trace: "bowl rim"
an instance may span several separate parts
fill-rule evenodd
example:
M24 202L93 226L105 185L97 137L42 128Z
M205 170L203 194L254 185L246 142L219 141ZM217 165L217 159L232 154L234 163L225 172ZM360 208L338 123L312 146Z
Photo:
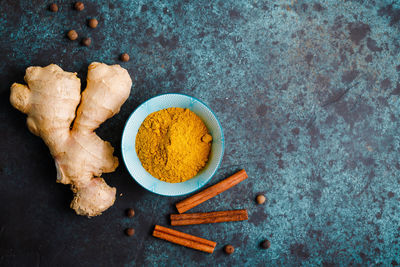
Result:
M143 188L152 193L162 196L168 196L170 197L187 195L199 190L205 186L213 178L220 167L224 156L225 143L224 132L221 124L218 118L213 110L204 102L197 98L187 94L183 93L164 93L152 97L148 99L135 108L129 116L125 123L122 133L120 146L121 152L121 156L123 160L126 169L133 180ZM218 126L221 132L221 144L222 148L221 151L221 155L217 166L213 172L210 176L204 183L204 184L197 188L191 191L180 194L170 194L168 195L159 193L159 192L152 191L144 186L133 176L128 167L126 161L124 154L123 148L123 144L124 136L128 122L132 119L131 118L136 111L148 102L156 98L160 97L166 95L179 95L191 98L199 102L203 105L212 113L218 124Z

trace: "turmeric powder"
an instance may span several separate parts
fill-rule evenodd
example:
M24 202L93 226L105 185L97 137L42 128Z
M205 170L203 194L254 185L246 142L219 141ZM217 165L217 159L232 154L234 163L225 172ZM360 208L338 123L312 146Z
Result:
M183 182L194 177L207 163L211 147L212 137L204 123L196 114L188 109L178 108L168 108L152 113L146 117L139 129L136 139L136 152L144 168L153 176L162 181L173 183Z

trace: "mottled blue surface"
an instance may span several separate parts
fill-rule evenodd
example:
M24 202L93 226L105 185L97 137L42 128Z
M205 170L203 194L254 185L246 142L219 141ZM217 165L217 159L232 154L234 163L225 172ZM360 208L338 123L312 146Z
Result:
M81 12L73 11L71 2L61 1L59 13L47 11L48 2L2 0L0 4L0 90L1 95L0 192L0 264L6 266L129 266L133 265L188 266L197 264L205 266L263 266L268 265L295 266L400 265L400 161L400 98L400 1L346 1L342 0L320 1L176 1L85 1L86 9ZM184 92L205 101L217 114L224 128L226 141L225 157L214 183L244 167L251 178L233 189L197 207L193 211L204 211L244 208L249 209L250 219L246 222L180 227L174 228L219 242L215 254L208 255L153 238L150 234L154 224L168 225L167 215L175 210L173 204L182 199L158 196L145 191L131 179L123 165L115 173L104 175L109 184L117 187L118 197L114 206L103 215L92 219L76 216L68 206L72 196L68 187L55 183L56 172L53 161L42 141L27 131L24 115L13 109L8 101L11 82L22 81L26 66L54 63L69 71L76 71L84 80L88 64L93 61L116 63L122 52L131 54L131 61L120 64L128 69L134 80L134 90L119 114L102 125L97 133L113 144L119 158L121 132L128 116L140 103L157 94L169 92ZM89 36L93 39L89 49L66 39L65 34L71 28L76 29L80 37ZM265 193L268 199L265 205L257 206L253 200L259 191ZM226 244L233 244L236 248L234 255L226 256L221 249ZM126 207L134 207L137 215L131 220L123 216ZM86 20L93 17L99 20L99 28L91 29L86 26ZM128 225L137 229L134 237L125 237L123 231ZM264 238L271 240L271 248L265 251L258 247Z

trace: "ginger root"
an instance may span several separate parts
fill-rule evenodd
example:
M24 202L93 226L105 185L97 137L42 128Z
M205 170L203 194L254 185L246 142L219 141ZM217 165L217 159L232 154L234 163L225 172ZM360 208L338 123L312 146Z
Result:
M93 62L89 67L87 78L87 88L81 93L81 84L75 73L63 71L60 67L54 64L44 67L27 67L25 78L27 85L15 83L11 86L10 102L15 108L28 115L27 120L28 129L34 134L41 137L49 149L55 161L57 172L57 183L70 184L74 195L71 205L78 215L94 216L99 215L114 204L116 189L107 185L101 176L102 173L114 172L118 165L118 158L113 156L114 150L110 143L102 140L94 131L106 120L118 113L122 105L129 96L132 84L131 78L126 70L118 65L111 66L101 63Z

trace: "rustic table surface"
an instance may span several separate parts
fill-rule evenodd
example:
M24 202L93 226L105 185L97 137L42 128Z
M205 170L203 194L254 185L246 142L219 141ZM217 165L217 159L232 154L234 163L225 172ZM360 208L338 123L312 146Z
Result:
M55 13L48 11L48 1L4 0L0 2L0 123L1 127L0 158L0 265L5 266L185 266L198 265L207 266L324 265L400 265L400 98L400 2L392 0L261 1L257 0L213 1L131 1L84 1L85 9L80 12L74 10L72 1L58 1L59 11ZM249 212L249 221L208 225L174 227L180 230L218 242L215 252L211 255L168 243L152 237L151 232L155 224L168 225L167 215L176 211L173 204L184 198L158 196L143 189L132 179L122 163L114 173L103 175L108 183L117 188L116 204L101 216L90 219L75 215L68 205L73 196L68 187L55 182L56 172L52 158L41 139L31 134L25 125L26 117L9 105L9 87L14 82L22 82L26 66L55 63L69 71L76 71L81 79L85 80L88 65L94 61L119 64L128 69L134 81L132 93L119 114L104 123L97 132L102 138L111 142L121 163L120 140L125 122L132 111L142 102L161 93L182 92L203 100L215 111L223 126L226 141L225 156L219 170L210 185L244 167L250 178L232 189L197 207L193 211L204 211L246 208ZM92 37L92 46L86 47L65 38L68 29L75 29L81 37ZM266 194L267 200L264 205L256 205L254 199L259 192ZM222 247L231 243L236 249L233 255L225 256ZM99 26L92 30L85 24L89 18L98 18ZM124 216L124 210L129 207L135 208L136 216L131 219ZM131 61L124 63L117 59L122 52L130 53ZM265 251L258 246L266 238L271 241L271 248ZM134 227L137 233L132 237L124 236L125 227Z

